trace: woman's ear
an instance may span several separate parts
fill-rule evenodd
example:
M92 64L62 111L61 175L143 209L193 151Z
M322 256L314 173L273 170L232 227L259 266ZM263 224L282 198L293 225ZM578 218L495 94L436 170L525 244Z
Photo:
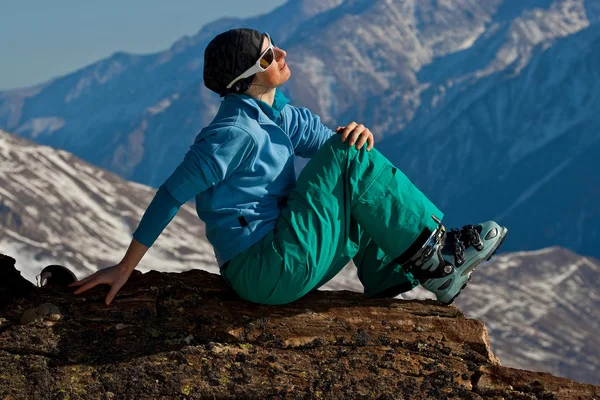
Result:
M245 93L252 85L255 81L256 76L254 76L239 81L234 85L236 93Z

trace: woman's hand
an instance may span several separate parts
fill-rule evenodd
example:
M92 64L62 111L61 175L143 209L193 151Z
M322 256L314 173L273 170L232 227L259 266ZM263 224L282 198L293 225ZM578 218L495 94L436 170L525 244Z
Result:
M368 152L373 148L374 144L374 139L373 135L370 130L363 125L352 122L344 127L337 127L335 132L342 135L342 143L349 139L349 145L352 146L356 144L357 149L361 149L365 143L368 143L367 150Z
M117 265L100 270L84 279L80 280L69 285L71 287L80 287L73 293L77 295L84 292L100 284L106 284L112 287L105 299L105 304L110 305L117 293L127 281L133 270L132 268L129 268L123 264L117 264Z

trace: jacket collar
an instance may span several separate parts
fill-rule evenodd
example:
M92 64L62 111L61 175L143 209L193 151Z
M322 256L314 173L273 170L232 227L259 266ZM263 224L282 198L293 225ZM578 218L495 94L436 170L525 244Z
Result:
M273 106L271 106L264 102L253 98L253 97L243 94L230 94L225 97L224 102L233 101L242 102L246 108L253 110L259 123L275 123L280 117L281 111L290 101L285 97L281 91L276 90Z

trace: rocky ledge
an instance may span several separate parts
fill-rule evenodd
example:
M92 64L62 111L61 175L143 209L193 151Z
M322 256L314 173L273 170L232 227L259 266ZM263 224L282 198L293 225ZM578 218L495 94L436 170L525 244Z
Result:
M79 296L72 295L72 289L58 286L36 287L21 277L12 258L0 255L0 399L223 399L227 398L354 399L600 399L600 387L580 383L546 374L503 367L492 353L486 328L481 321L465 318L459 309L430 301L372 300L351 292L314 292L297 302L282 306L262 306L241 301L223 282L219 276L198 270L181 273L134 273L110 307L103 303L108 287L98 287Z

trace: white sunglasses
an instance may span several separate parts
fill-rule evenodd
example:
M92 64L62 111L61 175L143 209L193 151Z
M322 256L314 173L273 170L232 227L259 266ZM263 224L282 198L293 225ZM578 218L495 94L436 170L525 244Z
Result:
M277 47L273 45L270 37L268 33L264 33L268 39L270 44L268 48L262 53L257 61L254 65L237 77L230 83L228 84L226 88L229 89L237 82L242 79L247 78L259 72L263 72L267 70L273 63L275 59L274 48Z

